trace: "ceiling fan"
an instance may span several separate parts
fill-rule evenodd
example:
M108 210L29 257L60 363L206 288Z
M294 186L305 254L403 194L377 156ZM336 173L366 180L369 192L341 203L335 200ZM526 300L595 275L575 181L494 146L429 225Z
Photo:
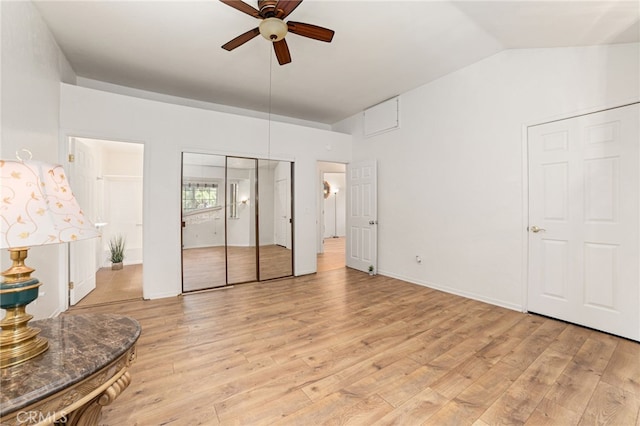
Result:
M223 49L230 51L242 45L260 34L266 39L273 43L275 54L280 65L291 63L291 56L285 38L287 32L325 42L331 42L334 34L333 30L310 24L290 21L285 23L284 20L303 0L258 0L258 10L241 0L219 0L222 2L242 12L261 20L259 26L244 33L223 45Z

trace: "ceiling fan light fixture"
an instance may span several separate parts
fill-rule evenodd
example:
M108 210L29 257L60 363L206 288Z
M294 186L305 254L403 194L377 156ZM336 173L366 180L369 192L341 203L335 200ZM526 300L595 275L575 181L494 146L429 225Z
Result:
M260 34L266 39L270 41L275 42L282 40L285 36L287 34L288 28L286 23L280 19L271 17L265 19L260 22L259 27Z

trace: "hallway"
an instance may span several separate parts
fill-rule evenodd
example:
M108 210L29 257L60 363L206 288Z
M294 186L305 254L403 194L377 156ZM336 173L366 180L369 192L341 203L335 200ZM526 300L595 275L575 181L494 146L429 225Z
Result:
M328 238L324 239L324 253L317 255L317 272L322 272L346 267L345 266L345 251L346 237L340 237L338 238Z

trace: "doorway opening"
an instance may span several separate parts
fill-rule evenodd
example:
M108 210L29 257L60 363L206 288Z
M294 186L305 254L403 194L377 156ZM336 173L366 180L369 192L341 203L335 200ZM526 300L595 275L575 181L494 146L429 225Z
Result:
M101 238L79 242L69 245L69 283L68 299L69 306L88 306L143 298L142 272L143 252L143 172L144 144L72 137L69 141L70 164L69 171L74 193L85 213L101 232ZM123 269L112 269L109 242L118 237L122 238L125 243Z
M318 232L317 267L318 272L346 267L345 249L346 241L346 165L341 163L318 162L318 173L320 180L319 204L320 210L318 214Z
M285 161L184 152L182 158L182 187L181 191L182 207L182 289L184 293L228 286L242 283L268 280L292 276L294 255L293 238L293 163Z

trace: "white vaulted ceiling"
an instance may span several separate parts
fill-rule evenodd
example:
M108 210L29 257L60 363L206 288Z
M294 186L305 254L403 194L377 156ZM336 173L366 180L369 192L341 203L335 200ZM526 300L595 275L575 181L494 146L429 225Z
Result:
M279 67L269 41L258 37L230 52L221 49L221 45L257 25L259 21L215 0L185 1L86 1L39 1L35 3L76 73L80 77L143 90L264 112L268 110L271 91L271 113L328 124L334 123L381 101L419 86L505 49L543 47L560 47L635 42L639 41L640 2L633 1L355 1L305 0L287 19L319 25L335 30L333 42L329 44L290 34L286 37L293 62ZM257 2L248 1L254 8Z

